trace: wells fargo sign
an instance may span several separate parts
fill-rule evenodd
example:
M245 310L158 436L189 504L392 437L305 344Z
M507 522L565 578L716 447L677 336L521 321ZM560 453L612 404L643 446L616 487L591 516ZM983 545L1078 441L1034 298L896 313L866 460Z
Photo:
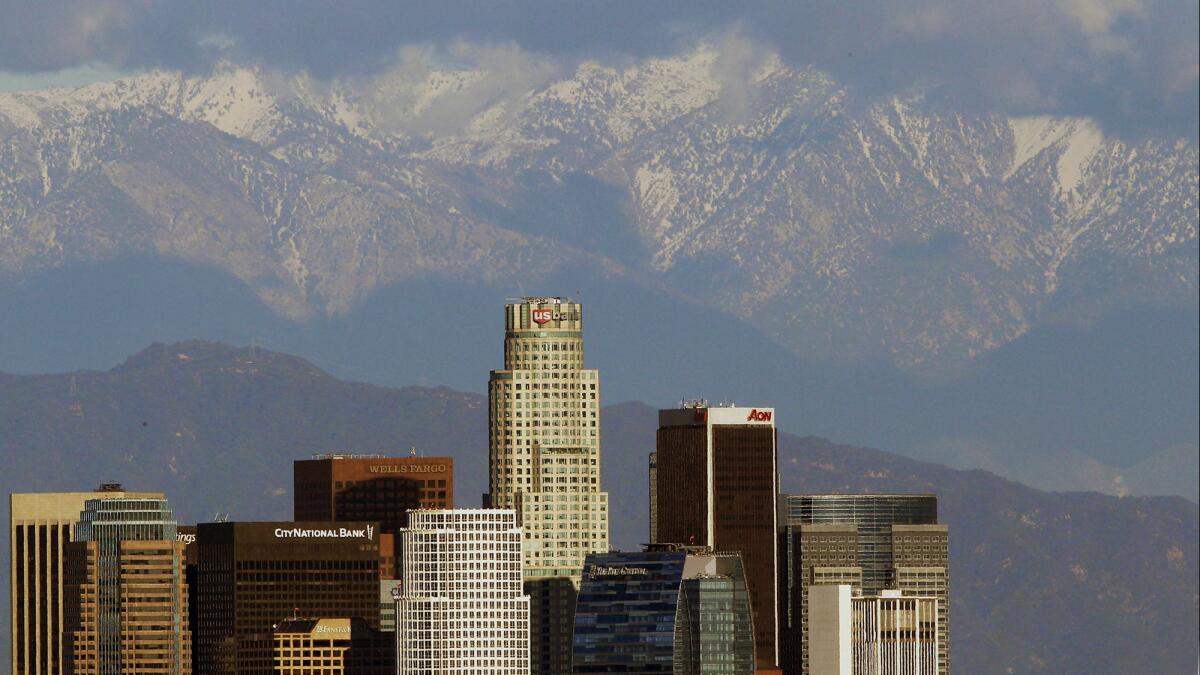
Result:
M445 464L400 464L398 465L372 465L367 468L369 472L375 474L413 474L436 473L446 473L449 467Z

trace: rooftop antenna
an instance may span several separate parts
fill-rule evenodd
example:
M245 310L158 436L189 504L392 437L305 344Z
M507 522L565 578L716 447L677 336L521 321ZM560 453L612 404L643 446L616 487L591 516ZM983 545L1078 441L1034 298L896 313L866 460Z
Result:
M229 513L225 513L215 512L212 521L219 523L227 522L229 517Z
M418 457L417 448L416 450L415 446L410 446L410 450L409 455L411 457Z

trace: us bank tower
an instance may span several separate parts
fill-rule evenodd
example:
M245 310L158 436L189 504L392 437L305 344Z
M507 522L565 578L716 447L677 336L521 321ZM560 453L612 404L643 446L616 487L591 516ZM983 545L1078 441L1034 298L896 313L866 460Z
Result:
M600 397L598 371L584 368L584 354L582 305L562 297L523 297L505 304L504 369L491 371L489 385L489 492L483 500L488 507L514 509L524 533L522 552L526 591L531 597L531 655L535 673L569 672L574 603L587 554L609 551L608 495L600 489Z

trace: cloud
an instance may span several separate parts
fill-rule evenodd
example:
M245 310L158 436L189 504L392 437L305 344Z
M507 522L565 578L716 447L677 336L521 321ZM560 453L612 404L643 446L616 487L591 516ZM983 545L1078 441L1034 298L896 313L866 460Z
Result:
M311 73L316 78L379 76L395 68L397 50L412 45L489 45L497 59L542 55L529 62L509 62L508 67L534 67L536 80L550 61L568 65L582 59L616 60L674 53L700 40L722 35L738 48L719 69L732 94L755 56L775 50L791 65L823 68L864 99L918 90L959 110L993 111L1009 114L1065 114L1095 117L1110 131L1126 134L1165 133L1196 136L1200 74L1200 5L1188 0L860 0L853 2L807 0L731 3L724 0L666 0L650 3L564 3L557 0L443 0L437 3L293 0L187 3L124 0L56 0L34 3L0 0L0 71L41 72L94 63L120 68L165 67L202 70L222 58ZM458 103L470 107L489 98L489 85L480 85ZM447 123L459 120L452 108Z

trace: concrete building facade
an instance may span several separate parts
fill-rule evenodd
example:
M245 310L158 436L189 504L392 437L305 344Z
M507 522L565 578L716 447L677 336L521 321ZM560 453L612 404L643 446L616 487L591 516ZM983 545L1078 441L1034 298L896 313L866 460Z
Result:
M291 618L277 624L273 632L274 672L281 675L375 675L394 672L394 642L391 633L375 630L362 618L332 618L310 619Z
M781 501L780 567L781 571L779 632L783 649L781 659L785 672L800 675L815 673L809 662L811 638L809 606L810 589L819 585L848 585L855 595L867 597L882 596L885 592L898 591L908 596L933 598L937 606L937 675L948 675L950 666L949 563L948 529L937 522L937 499L930 494L878 494L874 495L783 495Z
M522 593L522 532L511 509L458 509L454 510L418 510L410 513L409 527L402 531L403 579L395 598L396 672L468 675L520 675L530 673L530 598Z
M877 596L856 596L851 586L844 584L818 584L810 589L810 610L811 652L809 660L811 672L826 675L936 675L939 665L937 599L933 597L904 595L900 590L886 590Z

